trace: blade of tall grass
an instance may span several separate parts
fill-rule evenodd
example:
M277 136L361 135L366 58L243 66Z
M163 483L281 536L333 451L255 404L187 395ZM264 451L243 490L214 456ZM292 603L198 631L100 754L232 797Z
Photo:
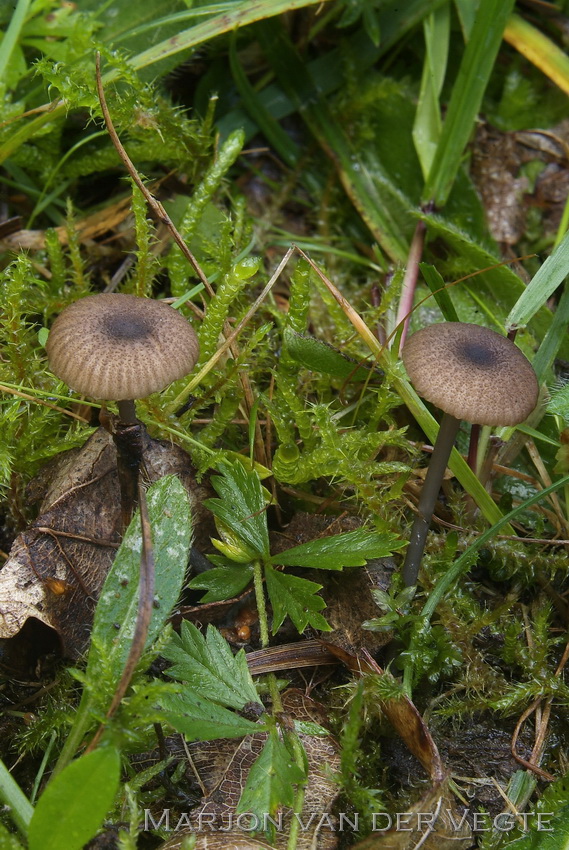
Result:
M249 115L254 121L257 127L264 135L267 140L289 168L296 168L301 151L289 134L281 127L277 120L265 106L259 94L250 83L237 55L235 35L231 41L229 55L232 74L245 108Z
M569 267L569 232L556 249L546 260L512 307L506 321L506 326L508 330L515 328L524 327L532 320L554 292L567 276Z
M533 365L540 382L545 381L556 356L563 343L567 333L567 328L569 324L569 288L566 284L564 290L555 310L552 323L548 331L542 341L533 361Z
M425 281L429 287L446 321L454 322L458 322L459 318L457 314L448 289L445 285L443 278L435 267L427 263L420 263L419 268Z
M471 135L479 108L501 43L506 22L514 4L514 0L480 0L475 20L453 89L436 154L423 193L423 202L433 201L437 207L444 206L459 168L465 147Z
M508 20L504 33L504 39L555 83L560 88L569 95L569 58L564 51L542 32L514 13Z
M449 5L444 5L426 18L423 24L426 51L421 82L421 86L412 135L423 173L424 179L428 176L436 151L442 126L439 103L439 98L446 73L450 28L450 14Z
M182 31L132 58L131 63L137 70L151 65L188 48L205 42L219 35L261 20L316 4L328 2L328 0L252 0L244 0L229 11Z
M14 49L18 42L19 37L31 4L31 0L18 0L8 26L3 36L0 46L0 79L4 79L7 67Z

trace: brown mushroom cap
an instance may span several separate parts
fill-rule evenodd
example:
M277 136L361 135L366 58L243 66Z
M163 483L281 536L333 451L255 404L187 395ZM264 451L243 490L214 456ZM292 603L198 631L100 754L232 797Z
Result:
M143 398L162 389L191 371L200 355L197 337L192 327L181 314L163 302L127 294L104 293L86 297L66 307L53 323L46 346L50 367L54 373L70 387L80 393L94 398L119 401Z
M517 346L507 338L487 328L467 323L446 322L429 326L418 331L408 338L402 350L402 358L410 379L418 393L446 413L474 424L497 426L511 426L524 421L534 409L538 399L539 387L533 367Z

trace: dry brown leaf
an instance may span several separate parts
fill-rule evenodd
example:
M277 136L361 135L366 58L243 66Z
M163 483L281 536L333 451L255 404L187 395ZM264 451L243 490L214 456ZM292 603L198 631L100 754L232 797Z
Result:
M38 519L14 541L8 560L0 572L0 638L11 638L18 633L29 618L35 618L54 630L59 635L64 655L76 659L84 649L88 640L95 605L102 585L120 542L121 517L115 446L109 433L101 427L79 448L61 454L43 470L29 490L32 501L41 500ZM201 527L204 511L200 506L205 489L196 483L188 455L178 446L153 440L144 431L144 477L151 483L168 474L177 474L190 496L197 528Z
M80 241L84 242L98 237L112 230L122 223L130 213L131 199L128 195L117 202L98 211L91 215L79 220L75 224L75 228ZM14 251L23 249L32 250L42 250L45 246L45 230L18 230L4 237L0 242L3 251ZM66 245L68 241L68 231L67 226L60 226L55 228L60 244Z
M440 784L445 778L446 772L436 745L427 726L419 712L411 700L406 695L379 702L378 706L388 719L407 747L420 763L436 785ZM371 656L364 651L359 655L352 654L337 646L330 644L326 641L322 641L323 646L328 649L352 671L359 674L368 673L380 674L384 673Z
M267 736L265 732L245 737L239 744L229 739L192 743L188 748L193 768L206 794L200 805L192 810L189 817L194 829L181 829L158 850L177 850L187 835L197 833L196 850L210 850L235 846L241 850L270 846L246 834L247 817L243 814L242 833L235 811L251 766L260 753ZM337 845L337 835L333 828L334 817L329 813L340 788L331 777L340 767L337 743L330 737L313 736L302 734L300 738L307 754L309 773L296 850L310 850L316 846L321 850L334 850ZM284 711L291 719L317 722L322 725L324 719L321 707L299 691L290 689L282 695ZM276 831L275 847L284 850L287 845L291 811L282 810L282 828Z

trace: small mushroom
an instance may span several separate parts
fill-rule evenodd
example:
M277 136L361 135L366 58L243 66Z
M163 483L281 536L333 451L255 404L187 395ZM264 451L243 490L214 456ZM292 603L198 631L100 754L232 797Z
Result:
M462 418L473 424L496 426L512 426L525 421L538 402L539 387L533 367L517 346L507 338L489 329L469 323L449 322L429 326L418 331L408 338L402 350L402 358L410 379L419 394L442 410L444 414L418 504L418 513L413 525L402 573L406 586L415 586L426 537L448 460Z
M196 334L186 319L170 306L159 301L127 294L104 293L83 298L66 307L53 323L46 346L50 367L57 376L73 389L82 394L97 399L118 401L120 420L125 423L136 423L134 400L164 389L167 385L189 373L193 368L199 356L199 346Z
M142 433L136 417L134 400L164 389L167 385L189 373L200 355L196 333L186 319L170 306L159 301L127 294L104 293L83 298L66 307L53 323L46 346L50 368L66 384L81 394L103 400L115 400L118 404L119 417L112 430L117 450L123 526L127 525L137 498L138 472L142 456Z

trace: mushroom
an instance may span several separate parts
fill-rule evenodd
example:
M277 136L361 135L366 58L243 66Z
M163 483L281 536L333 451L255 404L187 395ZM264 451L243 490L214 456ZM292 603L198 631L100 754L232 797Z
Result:
M163 302L127 294L102 293L83 298L66 307L53 323L46 346L50 368L54 374L79 393L98 399L117 401L119 414L113 433L117 450L123 521L126 526L136 499L136 488L142 451L142 436L136 417L134 400L164 389L167 385L189 373L199 357L198 339L192 327L181 314Z
M53 324L46 345L50 369L70 387L80 393L97 399L118 401L120 420L126 424L136 423L134 400L164 389L167 385L189 373L200 355L197 337L192 327L181 314L163 302L127 294L104 293L86 297L73 303L62 311Z
M509 339L487 328L467 323L449 322L429 326L418 331L407 339L401 354L407 373L417 392L444 412L418 505L418 513L413 524L403 569L403 575L406 586L415 586L426 537L448 460L462 419L474 424L494 426L513 426L525 420L536 406L539 392L538 382L533 367L517 346Z

